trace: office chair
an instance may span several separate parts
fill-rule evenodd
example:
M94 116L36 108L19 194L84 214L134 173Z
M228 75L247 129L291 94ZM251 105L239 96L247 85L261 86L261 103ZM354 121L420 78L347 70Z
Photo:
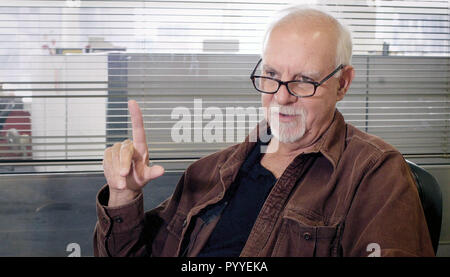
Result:
M424 169L414 163L410 161L406 160L414 176L418 190L420 198L426 219L435 254L436 254L439 242L441 228L442 216L442 196L440 187L438 183L434 177Z

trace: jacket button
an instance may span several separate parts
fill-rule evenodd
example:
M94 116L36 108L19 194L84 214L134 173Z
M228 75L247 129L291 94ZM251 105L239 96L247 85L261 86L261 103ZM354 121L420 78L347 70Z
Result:
M114 217L114 221L117 223L122 223L123 221L124 220L120 217L116 217L115 219Z
M304 234L303 232L303 238L306 240L310 240L312 236L311 235L309 232L305 232Z

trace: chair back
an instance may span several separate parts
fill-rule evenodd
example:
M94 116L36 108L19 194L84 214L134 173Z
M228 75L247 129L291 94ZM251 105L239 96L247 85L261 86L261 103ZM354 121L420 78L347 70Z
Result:
M435 254L437 251L441 231L442 215L442 195L440 187L438 183L434 177L428 172L424 169L416 164L410 161L406 160L414 176L427 223Z

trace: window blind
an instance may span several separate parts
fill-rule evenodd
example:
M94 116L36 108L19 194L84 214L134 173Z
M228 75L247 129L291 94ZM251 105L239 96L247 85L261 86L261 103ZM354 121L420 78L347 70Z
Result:
M250 82L249 75L259 58L261 41L268 20L276 11L293 4L312 4L321 6L346 24L352 32L354 47L353 64L356 70L356 76L350 90L338 107L348 122L363 130L381 137L399 149L405 157L420 164L449 164L450 100L450 9L448 1L282 1L132 1L0 1L0 172L47 172L100 171L104 148L131 136L131 126L127 106L128 99L137 99L143 112L151 160L164 166L169 170L181 170L197 159L240 141L260 119L260 98Z

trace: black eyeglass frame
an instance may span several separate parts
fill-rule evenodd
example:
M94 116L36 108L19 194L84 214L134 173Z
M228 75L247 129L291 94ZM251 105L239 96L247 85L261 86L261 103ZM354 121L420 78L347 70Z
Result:
M320 86L334 75L340 70L344 68L345 66L344 64L340 64L335 70L320 81L319 82L313 81L307 81L293 80L284 82L278 79L266 76L264 76L254 75L259 65L262 61L262 57L256 65L252 72L250 76L250 78L252 81L253 85L258 92L269 94L273 94L277 93L281 86L281 85L285 85L289 94L293 95L293 96L301 98L314 96L318 87ZM312 94L311 95L301 96L297 95L290 91L288 84L291 83L295 83L293 82L300 83L309 83L313 85L314 86L314 90ZM273 92L266 92L259 89L257 87L255 83L255 78L260 78L269 79L277 82L278 84L278 88Z

